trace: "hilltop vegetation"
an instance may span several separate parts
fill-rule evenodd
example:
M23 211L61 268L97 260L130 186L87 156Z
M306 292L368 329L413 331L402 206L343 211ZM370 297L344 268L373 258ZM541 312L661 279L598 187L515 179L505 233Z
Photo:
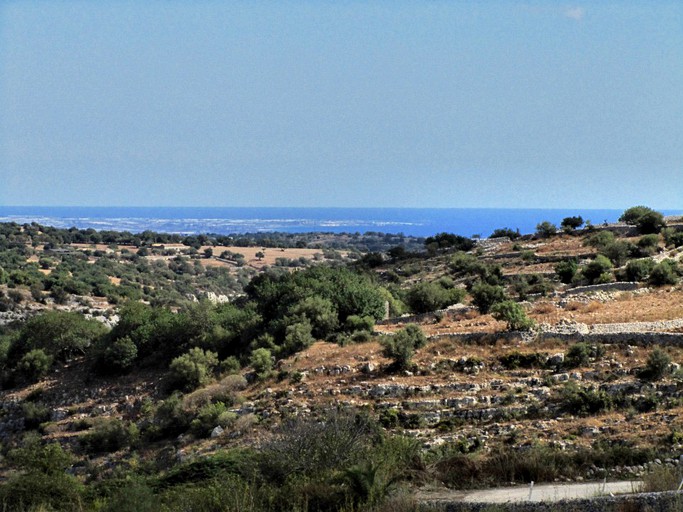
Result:
M265 235L237 240L208 236L184 237L147 232L139 234L54 229L36 225L0 225L0 290L3 324L0 331L2 477L0 501L7 510L326 510L418 510L409 490L430 482L458 488L522 481L636 475L656 460L673 456L683 445L680 392L682 349L673 342L654 348L639 345L639 328L649 339L677 340L683 327L683 291L680 286L683 227L642 206L624 212L625 225L584 227L581 217L566 218L559 228L543 221L532 236L503 227L481 241L442 232L421 241L398 235ZM251 257L239 256L238 245L251 246Z

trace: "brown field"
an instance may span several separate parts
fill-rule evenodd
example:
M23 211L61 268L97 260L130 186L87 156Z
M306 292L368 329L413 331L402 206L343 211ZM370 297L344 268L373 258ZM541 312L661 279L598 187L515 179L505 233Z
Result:
M82 250L87 250L87 249L91 250L108 251L108 244L86 244L75 243L69 245L75 249ZM135 246L129 245L118 245L118 250L128 249L131 252L135 252L139 249Z
M200 260L204 266L225 266L232 267L235 265L214 259L224 251L241 254L245 257L246 264L251 267L256 269L260 269L267 265L271 266L275 264L277 258L297 259L301 257L312 260L317 256L322 258L322 251L318 249L300 248L274 248L252 247L222 246L205 246L200 249L200 253L209 248L213 249L214 258ZM264 256L260 261L256 256L257 252L262 252ZM341 252L342 256L346 256L347 252Z

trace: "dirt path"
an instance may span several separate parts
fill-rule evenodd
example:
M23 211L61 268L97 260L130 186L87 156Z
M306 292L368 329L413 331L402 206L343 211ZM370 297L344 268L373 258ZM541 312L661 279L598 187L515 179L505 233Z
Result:
M501 503L531 501L536 502L544 501L548 502L572 499L590 498L603 495L632 493L638 491L642 486L642 481L619 481L615 482L597 482L566 484L549 484L533 485L530 498L530 485L505 488L496 488L471 491L418 491L417 496L418 501L435 503L456 502L481 503Z

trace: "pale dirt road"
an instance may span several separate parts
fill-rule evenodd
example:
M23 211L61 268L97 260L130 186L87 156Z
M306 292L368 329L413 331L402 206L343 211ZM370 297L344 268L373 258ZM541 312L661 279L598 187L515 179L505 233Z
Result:
M566 484L546 484L534 485L529 499L530 491L529 485L503 488L498 488L469 491L448 491L444 490L432 491L423 490L417 493L417 501L428 502L457 502L480 503L501 503L530 501L535 502L544 501L548 502L573 499L590 498L605 495L630 493L637 492L642 486L642 481L619 481L615 482L597 482Z

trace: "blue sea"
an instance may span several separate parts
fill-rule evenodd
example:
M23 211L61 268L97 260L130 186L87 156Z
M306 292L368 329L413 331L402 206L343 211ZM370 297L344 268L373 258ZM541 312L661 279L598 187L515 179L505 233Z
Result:
M594 224L616 221L624 210L598 209L529 209L461 208L445 209L415 208L329 208L263 207L60 207L0 206L0 222L35 223L63 228L73 227L136 232L147 230L170 233L191 234L204 233L227 234L239 234L251 232L335 232L364 233L369 231L417 236L430 236L442 231L467 236L479 235L486 238L495 228L519 229L521 233L533 233L537 224L546 220L558 225L564 217L580 215ZM662 211L666 215L681 215L681 211Z

